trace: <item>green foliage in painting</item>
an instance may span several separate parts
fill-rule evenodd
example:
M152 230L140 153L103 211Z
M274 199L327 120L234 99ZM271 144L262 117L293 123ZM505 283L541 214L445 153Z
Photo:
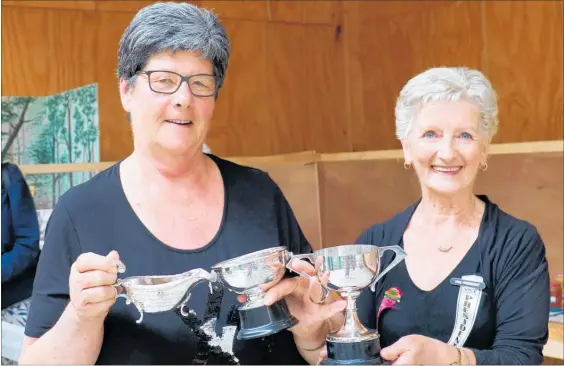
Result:
M99 162L99 141L97 85L92 84L68 92L46 97L3 97L1 121L2 125L2 160L19 164L42 164ZM75 173L30 175L26 177L28 183L34 187L36 204L39 208L51 208L61 194L70 188L91 178L92 172L79 172Z

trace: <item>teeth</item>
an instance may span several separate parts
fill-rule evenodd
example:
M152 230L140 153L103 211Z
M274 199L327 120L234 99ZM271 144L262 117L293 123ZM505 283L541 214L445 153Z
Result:
M178 120L168 120L168 121L179 124L190 124L191 122L192 121Z
M452 172L457 171L461 168L459 167L445 167L433 166L433 169L438 171L445 172Z

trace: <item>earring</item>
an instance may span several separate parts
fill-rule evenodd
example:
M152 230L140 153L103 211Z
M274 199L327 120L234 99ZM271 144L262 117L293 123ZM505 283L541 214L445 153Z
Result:
M480 168L482 171L486 171L488 168L488 166L487 162L483 162L485 163L481 164Z
M404 165L404 169L409 170L411 167L411 163L405 162L404 161L403 167Z

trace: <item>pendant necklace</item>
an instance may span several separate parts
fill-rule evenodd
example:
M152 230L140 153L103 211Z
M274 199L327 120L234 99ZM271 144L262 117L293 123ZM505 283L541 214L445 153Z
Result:
M440 246L438 248L439 251L443 253L446 253L450 251L453 247L452 244L451 246L447 248Z

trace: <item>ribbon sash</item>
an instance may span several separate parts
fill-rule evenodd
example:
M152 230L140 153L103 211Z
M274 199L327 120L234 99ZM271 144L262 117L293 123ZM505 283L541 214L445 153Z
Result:
M460 279L455 278L451 279L451 284L460 286L457 303L457 308L455 321L453 331L447 344L459 347L463 347L468 338L473 327L481 304L482 291L485 286L482 276L470 275L464 276Z

